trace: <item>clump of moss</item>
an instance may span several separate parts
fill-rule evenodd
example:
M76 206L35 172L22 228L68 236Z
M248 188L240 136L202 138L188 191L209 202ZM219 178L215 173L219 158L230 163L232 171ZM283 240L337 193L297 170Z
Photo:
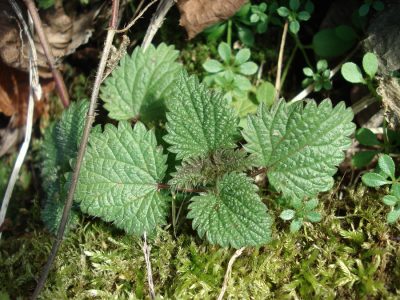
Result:
M379 203L381 195L361 186L341 191L341 199L330 193L322 196L324 220L318 224L306 224L299 234L290 234L286 225L277 220L273 243L259 249L249 248L235 262L227 294L236 299L275 299L289 298L308 299L313 298L338 299L398 299L400 295L398 284L400 280L400 225L388 226L385 222L385 207ZM85 299L89 298L106 299L141 299L148 298L145 266L140 239L128 236L97 219L81 220L79 227L66 237L42 295L42 299ZM197 238L186 228L179 228L182 232L175 238L170 227L158 232L151 242L151 255L156 293L165 299L203 299L216 298L220 290L227 264L234 250L213 246ZM28 297L35 286L35 280L50 250L50 236L44 232L36 230L19 238L12 237L2 242L0 253L0 291L8 293L11 298Z

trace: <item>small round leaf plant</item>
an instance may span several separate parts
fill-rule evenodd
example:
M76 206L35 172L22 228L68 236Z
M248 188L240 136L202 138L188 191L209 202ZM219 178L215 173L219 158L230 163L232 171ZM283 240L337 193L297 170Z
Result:
M390 185L390 190L389 194L383 197L383 203L390 207L390 211L387 216L387 221L390 225L396 222L400 219L400 178L396 177L395 172L395 164L392 158L388 154L384 154L379 157L378 161L378 165L375 171L367 173L362 176L362 181L366 186L375 188L380 187L386 185Z
M221 61L213 59L209 59L203 64L203 68L210 74L206 76L204 80L208 85L217 87L226 92L225 95L226 99L230 102L234 98L245 98L247 93L252 89L252 85L250 81L247 77L256 73L258 69L258 65L249 60L251 55L250 49L246 48L241 49L234 55L230 46L227 43L223 42L218 45L218 51Z
M337 167L344 158L344 152L351 144L350 136L354 133L353 112L342 103L335 106L327 99L318 104L312 100L290 104L281 99L269 107L261 103L255 113L248 115L246 129L240 130L238 116L220 92L209 89L194 76L189 76L176 61L176 51L171 47L162 44L157 47L150 46L145 52L139 47L124 58L103 85L101 96L115 124L107 124L102 128L98 126L92 130L87 151L83 161L75 199L76 204L82 212L99 217L131 234L139 236L152 235L157 227L166 224L176 193L184 194L188 202L186 216L200 237L204 237L211 243L226 247L240 248L250 246L258 247L266 244L272 239L273 213L266 205L269 193L260 188L253 179L255 173L265 175L269 182L284 200L277 213L282 219L291 221L291 231L298 231L305 222L317 222L322 218L318 211L317 195L332 188ZM167 132L161 139L157 139L149 114L151 107L165 108L161 132ZM248 61L248 54L242 52L236 59L238 68ZM225 47L220 49L220 55L228 62L231 52ZM137 121L133 126L128 120L137 119L142 113L147 116L143 122ZM153 90L158 78L162 85L162 89ZM157 65L143 62L156 58ZM219 70L220 66L216 64L214 70Z

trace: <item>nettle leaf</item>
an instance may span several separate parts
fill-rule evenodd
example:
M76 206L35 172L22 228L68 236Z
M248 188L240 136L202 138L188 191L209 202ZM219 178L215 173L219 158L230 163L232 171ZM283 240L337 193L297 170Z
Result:
M213 244L217 244L224 247L230 246L237 248L248 246L259 246L265 244L270 240L271 234L271 218L267 212L267 208L262 202L257 193L257 186L252 183L251 179L242 174L234 173L230 173L226 175L217 183L216 192L193 197L189 206L188 218L193 219L193 228L197 230L200 237L206 236L209 242Z
M265 106L260 106L257 115L248 117L248 127L242 132L247 143L244 148L253 156L257 166L267 168L268 179L273 186L285 196L302 199L306 197L314 196L318 192L327 191L333 184L333 176L336 171L336 167L344 158L344 150L351 146L351 141L348 137L353 133L355 126L351 121L353 117L352 111L342 103L333 108L331 102L327 99L317 106L314 101L310 101L303 107L303 103L295 103L291 105L282 101L277 102L269 111Z
M40 153L41 158L43 162L41 168L42 183L46 198L42 212L42 219L48 229L53 233L57 231L68 187L66 184L65 174L72 171L70 165L70 161L75 158L78 150L78 146L83 132L85 118L89 105L88 101L72 102L70 107L63 112L60 120L49 127L44 134L44 138ZM78 218L78 210L73 207L71 214L68 227L74 226L77 222Z
M225 150L218 150L214 153L210 155L193 158L183 161L181 166L178 166L176 172L172 174L173 178L169 182L170 186L177 188L190 189L200 185L205 186L213 184L226 173L237 172L243 172L252 167L252 162L247 155L247 153L243 150L223 149Z
M120 122L118 126L106 125L104 132L93 132L90 137L89 145L83 161L75 198L80 204L81 210L91 215L100 217L106 221L111 221L118 227L123 229L130 234L141 235L145 232L152 232L156 226L164 224L170 199L164 192L158 190L158 185L164 177L167 168L166 163L167 157L162 152L162 148L157 147L154 131L147 131L142 123L137 123L133 129L128 122Z
M189 77L186 72L182 72L177 80L171 97L167 104L169 111L167 114L167 122L166 126L168 133L164 138L171 146L168 150L177 154L177 159L185 159L198 156L207 155L219 149L228 148L233 148L235 145L235 137L237 133L238 123L238 119L233 110L228 104L221 93L208 90L205 85L198 82L197 78L193 76Z
M127 120L140 117L139 118L144 121L152 120L160 117L164 111L164 102L169 96L175 79L181 67L176 61L178 57L178 51L172 46L161 44L156 48L150 45L144 53L141 47L136 47L131 56L125 55L121 60L119 65L105 81L102 87L100 96L105 103L104 107L109 111L109 117L118 120Z

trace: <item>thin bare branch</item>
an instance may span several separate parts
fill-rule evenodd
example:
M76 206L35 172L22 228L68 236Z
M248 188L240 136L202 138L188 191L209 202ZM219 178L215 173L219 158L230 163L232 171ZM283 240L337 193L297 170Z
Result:
M40 18L35 4L33 0L23 0L31 16L37 33L42 46L49 66L52 72L55 81L56 87L62 103L64 107L68 107L70 103L69 96L65 83L61 74L56 67L55 59L50 46L46 35L43 29L43 26Z
M144 9L137 13L137 14L133 19L125 28L118 30L116 30L116 33L123 33L129 30L143 15L150 7L158 1L159 0L154 0L150 2Z
M76 188L83 158L87 145L90 131L95 118L95 111L100 87L112 44L116 29L119 7L119 0L112 0L112 16L110 22L110 27L108 31L103 51L97 72L92 92L89 109L86 119L75 166L74 169L63 212L56 238L54 242L47 262L43 270L33 295L32 294L32 299L36 299L42 290L63 238L67 222L73 202L73 198Z
M226 291L230 277L232 270L233 265L237 258L241 255L245 248L246 247L244 247L237 250L236 251L230 259L228 265L225 275L223 285L221 289L221 291L218 297L218 300L222 300Z
M281 41L279 54L278 59L277 73L275 85L275 100L278 100L280 95L281 85L281 76L282 70L283 58L286 40L288 29L288 21L286 21L283 28L282 38Z
M161 0L161 1L158 6L156 11L153 16L142 43L142 49L146 49L149 46L153 39L156 33L161 26L167 13L174 4L174 0Z
M9 180L2 203L0 214L0 226L3 224L15 184L18 178L19 173L27 153L30 143L32 132L35 99L40 101L41 95L41 88L39 81L37 62L37 52L29 29L23 17L20 9L17 3L14 1L9 0L9 2L17 16L18 20L22 25L23 31L28 40L29 50L29 81L30 85L29 87L28 106L26 120L26 125L25 136L16 160L11 174ZM0 240L2 235L0 231Z

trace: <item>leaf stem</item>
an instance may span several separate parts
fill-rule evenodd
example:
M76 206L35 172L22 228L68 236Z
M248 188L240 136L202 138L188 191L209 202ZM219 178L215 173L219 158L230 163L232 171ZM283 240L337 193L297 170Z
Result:
M281 82L281 90L284 85L287 75L292 63L296 53L297 53L298 48L297 44L293 49L287 62L282 75Z
M309 59L304 47L299 38L298 35L293 35L297 46L300 50L305 60L307 65L311 68L313 68L313 65L312 65L310 60Z
M90 102L89 110L86 118L85 125L78 152L77 158L72 177L59 227L56 238L54 242L47 262L43 269L37 285L31 299L36 299L42 290L63 238L70 211L73 203L73 199L79 176L81 166L87 145L91 128L95 118L95 111L101 82L102 82L104 72L114 37L117 24L119 7L119 0L112 0L112 14L103 51L97 72L96 78L94 84Z

